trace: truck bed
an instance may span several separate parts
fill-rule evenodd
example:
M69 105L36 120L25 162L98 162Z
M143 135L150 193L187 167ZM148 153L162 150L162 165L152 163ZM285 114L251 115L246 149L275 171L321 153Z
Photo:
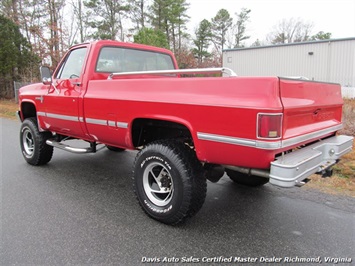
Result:
M219 164L225 164L266 169L279 153L333 134L337 130L341 128L341 119L342 101L338 84L329 84L300 80L294 80L275 77L239 77L217 78L163 78L97 80L90 81L84 99L84 107L88 133L103 142L126 147L134 148L128 129L135 119L151 118L171 121L181 124L191 131L199 160ZM256 137L257 127L257 117L258 113L277 113L282 114L282 136L277 139L260 139ZM101 130L102 124L89 122L101 119L106 116L105 123L114 130L109 132ZM222 157L217 150L224 150Z

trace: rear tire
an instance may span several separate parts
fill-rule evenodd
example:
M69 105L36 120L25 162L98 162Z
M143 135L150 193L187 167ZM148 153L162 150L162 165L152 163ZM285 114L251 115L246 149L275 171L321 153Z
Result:
M236 183L239 184L247 186L254 187L262 186L270 181L269 180L269 179L263 177L251 175L244 174L239 172L227 169L226 172L230 179Z
M137 155L134 165L133 177L134 181L134 189L138 202L147 215L154 219L166 224L177 224L182 222L188 217L195 215L201 208L204 202L206 195L206 189L207 185L204 176L204 171L194 152L189 147L178 141L159 141L146 145Z
M50 138L53 135L49 132L41 132L38 130L37 121L34 117L28 118L23 121L20 132L20 143L22 154L27 163L38 166L38 165L42 165L46 164L51 160L53 153L53 147L46 144L46 140Z

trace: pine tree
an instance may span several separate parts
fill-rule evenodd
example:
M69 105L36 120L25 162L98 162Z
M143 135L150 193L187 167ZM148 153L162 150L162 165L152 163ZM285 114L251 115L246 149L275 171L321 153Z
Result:
M88 0L84 1L84 5L89 9L89 14L91 15L92 19L89 24L92 28L97 30L91 35L95 39L106 39L119 40L124 41L124 31L122 21L123 17L127 15L129 10L129 6L127 4L124 0Z
M38 58L32 54L29 44L26 39L21 33L19 27L9 19L1 15L0 16L0 86L0 97L4 97L9 98L14 96L13 89L13 81L21 81L21 79L26 77L26 72L32 72L34 68L38 69Z
M215 17L211 19L212 25L213 42L215 46L218 51L223 51L226 40L226 36L227 32L231 27L233 23L233 19L230 16L229 12L225 9L220 9L217 13Z
M193 41L196 47L196 48L193 49L193 51L198 60L198 63L201 65L204 59L209 57L211 55L208 51L212 36L211 23L207 20L205 19L200 22L199 27L195 30L196 39Z
M186 24L189 18L187 15L188 5L185 0L154 0L150 8L151 14L151 23L154 28L159 30L165 33L168 42L172 48L174 52L181 48L182 40L187 34L185 31L186 29Z
M237 17L236 27L235 42L235 48L242 47L244 46L242 42L250 38L250 36L245 35L246 33L246 23L248 22L249 18L249 14L251 11L250 9L242 8L240 13L236 13Z
M143 28L135 35L134 36L134 42L137 43L149 45L159 47L165 48L169 48L169 45L166 39L166 37L164 33L157 29L147 28Z

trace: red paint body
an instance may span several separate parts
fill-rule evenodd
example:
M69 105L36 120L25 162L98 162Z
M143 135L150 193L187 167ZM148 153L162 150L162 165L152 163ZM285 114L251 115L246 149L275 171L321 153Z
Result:
M188 78L147 75L125 76L108 80L109 73L97 73L95 70L100 49L105 46L122 46L132 49L149 50L170 55L177 69L177 64L171 51L153 47L109 41L100 41L71 48L74 49L84 46L88 48L80 78L60 80L53 78L53 82L61 93L58 93L48 85L36 84L22 88L20 94L20 105L22 109L25 102L35 105L40 128L61 134L89 141L95 141L114 146L135 150L132 140L132 125L136 119L145 118L175 122L184 126L190 131L199 160L210 163L255 168L268 169L276 154L333 134L341 125L342 102L340 85L288 79L274 77L224 77ZM257 122L259 113L282 114L281 138L273 139L260 139L257 135ZM274 148L267 145L276 144ZM58 73L61 63L55 73ZM263 147L259 147L259 141Z

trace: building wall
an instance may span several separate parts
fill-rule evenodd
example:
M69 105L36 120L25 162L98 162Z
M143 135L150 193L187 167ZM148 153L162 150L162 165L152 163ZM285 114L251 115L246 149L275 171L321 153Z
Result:
M230 68L236 72L239 76L280 76L297 77L301 76L306 77L312 80L339 83L345 87L355 87L355 38L343 39L323 41L309 42L281 45L239 49L223 50L223 66Z

